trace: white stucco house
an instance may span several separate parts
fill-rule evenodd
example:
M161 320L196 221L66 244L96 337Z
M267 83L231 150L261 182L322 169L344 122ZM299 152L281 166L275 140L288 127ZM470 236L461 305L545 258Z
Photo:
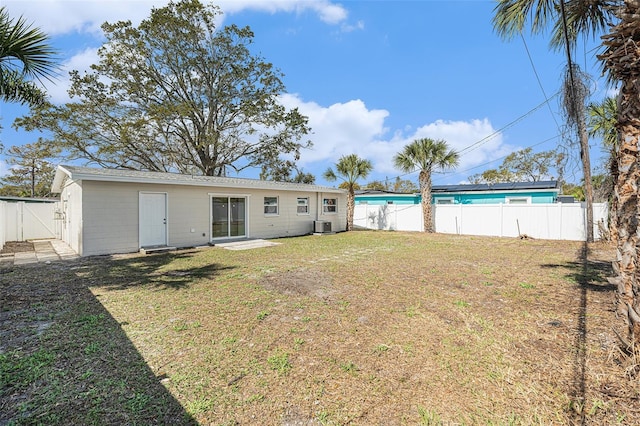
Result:
M62 165L58 166L52 187L54 193L60 193L60 210L56 216L62 223L61 239L81 256L134 252L143 248L162 247L189 247L245 238L273 238L303 235L318 231L318 224L325 231L346 231L346 214L347 194L344 190L322 186L226 177L193 176L180 174L92 168Z

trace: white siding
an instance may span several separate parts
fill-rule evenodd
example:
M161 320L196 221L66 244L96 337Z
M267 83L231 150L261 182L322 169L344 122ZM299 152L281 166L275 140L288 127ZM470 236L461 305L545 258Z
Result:
M343 232L346 228L346 194L326 194L326 197L338 198L338 213L334 215L322 215L318 210L318 201L324 195L313 192L296 191L227 189L195 186L88 181L82 181L82 208L80 218L83 239L80 250L69 241L70 246L84 256L102 254L133 252L139 250L139 191L152 192L166 192L168 197L168 245L178 247L184 247L208 244L211 240L211 227L210 223L211 207L211 194L234 196L247 196L247 238L273 238L308 234L313 231L313 221L318 219L332 222L332 230ZM279 200L279 214L275 216L264 215L263 204L264 196L277 196ZM309 215L297 214L297 197L309 197ZM77 219L69 219L73 222Z
M121 183L82 181L83 204L82 213L83 222L82 226L83 230L83 250L81 254L85 256L99 254L121 253L137 251L139 247L138 242L139 235L138 224L138 204L139 192L134 186Z
M63 215L62 236L62 240L68 244L72 249L78 253L82 253L83 227L82 204L83 206L82 193L82 182L76 182L68 181L64 187L60 195L62 205L61 210Z
M308 193L262 190L260 191L254 191L249 199L249 229L250 237L261 238L272 238L288 236L304 235L313 232L313 222L315 219L317 204L315 193ZM264 197L272 197L277 195L279 215L264 215ZM309 214L297 214L297 197L304 197L309 198Z

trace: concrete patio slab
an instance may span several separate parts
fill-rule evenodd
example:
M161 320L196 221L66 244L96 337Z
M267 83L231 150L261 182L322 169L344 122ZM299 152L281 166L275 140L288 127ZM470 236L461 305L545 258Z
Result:
M238 241L226 243L216 243L215 246L223 248L229 250L245 250L280 245L281 243L272 242L260 239L254 240L248 240Z

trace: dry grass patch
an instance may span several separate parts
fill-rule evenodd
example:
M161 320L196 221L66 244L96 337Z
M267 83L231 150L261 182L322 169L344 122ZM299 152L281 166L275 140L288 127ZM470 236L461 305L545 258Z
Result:
M92 360L91 370L99 375L108 370L117 377L128 364L122 361L118 345L143 361L126 372L132 391L122 401L109 404L102 414L116 412L131 419L152 419L156 395L164 397L162 417L211 424L595 424L640 424L638 391L625 376L625 362L616 351L611 324L617 321L612 313L614 289L605 283L612 249L595 244L585 262L581 243L384 232L354 232L327 236L284 239L280 246L244 251L228 251L217 248L153 256L127 256L87 259L62 266L39 285L53 281L58 289L90 290L91 309L78 313L75 308L45 301L53 326L28 342L18 340L18 330L10 331L18 343L3 346L2 351L24 358L48 350L43 369L55 378L55 367L63 364L69 352ZM78 334L52 345L53 327L70 328L62 323L66 315L73 324L89 315L102 315L103 330L117 345L108 344L94 335ZM32 390L51 385L37 377L22 387L3 383L0 404L16 398L42 403ZM71 412L84 424L92 402L84 399L84 411L67 403L46 405L39 411L65 418ZM27 274L48 274L52 267L42 266L2 275L4 293ZM69 372L69 395L93 388ZM10 410L8 417L29 423L37 411ZM3 315L20 315L10 305Z

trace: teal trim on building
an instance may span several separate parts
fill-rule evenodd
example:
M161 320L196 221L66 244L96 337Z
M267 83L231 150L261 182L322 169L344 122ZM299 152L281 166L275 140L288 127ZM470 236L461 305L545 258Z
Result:
M419 194L390 194L370 195L355 195L355 203L360 204L381 205L392 204L407 205L420 204L421 198Z
M556 181L546 181L542 182L531 182L505 183L489 185L485 184L467 185L441 185L432 187L432 203L437 204L545 204L557 202L559 189ZM421 204L421 194L403 194L381 191L365 191L356 191L355 200L356 204L384 205L389 204Z
M494 204L507 203L507 199L527 199L527 204L540 204L555 203L557 198L558 192L528 192L524 191L520 192L515 191L511 192L479 193L455 194L457 193L443 194L433 194L432 199L434 204L441 200L449 200L453 199L453 204Z

